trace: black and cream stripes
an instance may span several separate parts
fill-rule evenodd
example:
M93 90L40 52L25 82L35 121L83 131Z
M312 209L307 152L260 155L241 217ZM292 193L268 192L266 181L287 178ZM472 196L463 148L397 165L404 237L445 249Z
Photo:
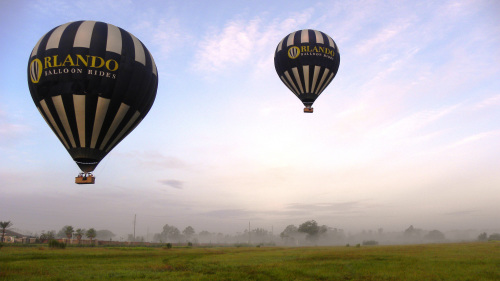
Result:
M48 32L38 41L31 54L28 66L28 83L34 101L41 114L73 158L84 172L91 172L102 158L138 125L148 112L155 99L158 82L157 70L153 57L147 49L135 36L120 28L107 23L92 21L79 21L61 25Z
M306 106L310 106L331 82L337 73L340 61L340 56L337 46L332 38L326 34L317 30L305 29L291 33L283 38L279 43L276 49L275 56L275 68L281 80Z

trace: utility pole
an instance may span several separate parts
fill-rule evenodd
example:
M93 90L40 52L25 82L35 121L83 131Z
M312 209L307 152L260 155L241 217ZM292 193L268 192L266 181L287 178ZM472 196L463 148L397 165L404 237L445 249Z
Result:
M134 242L133 240L134 243L136 239L135 237L136 237L135 233L136 225L136 213L134 216L134 224L133 222L134 228L134 233L133 238Z
M271 235L271 243L275 242L274 241L274 227L272 224Z
M250 226L250 222L249 220L248 234L249 235L248 239L248 243L250 246L251 242L251 237Z

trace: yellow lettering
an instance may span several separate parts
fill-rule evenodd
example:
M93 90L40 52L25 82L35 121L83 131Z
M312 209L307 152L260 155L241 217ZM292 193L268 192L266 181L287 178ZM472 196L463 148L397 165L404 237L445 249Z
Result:
M96 68L100 68L104 66L105 65L105 61L101 57L93 56L92 57L92 63L90 67ZM99 65L96 65L96 59L99 59L100 63Z
M70 66L75 66L74 62L73 61L73 60L69 54L68 54L66 58L62 64L63 64L65 67L67 62L68 64L69 62Z
M118 62L112 59L111 59L107 61L106 62L106 68L110 71L115 71L117 70L119 66ZM112 68L110 68L110 64L113 63L114 63L114 67Z
M318 52L318 50L316 46L315 46L312 51L314 52Z
M319 48L319 52L324 52L325 51L323 47L320 46Z
M53 58L53 67L58 67L63 65L62 63L58 65L57 62L57 56L59 55L54 55Z
M51 62L51 57L45 57L44 59L45 65L44 63L44 68L48 68L52 67Z
M81 55L77 54L76 57L77 55L77 64L75 65L79 66L78 61L81 61L84 66L85 64L86 68L88 65L88 61L89 55L86 55L86 59L84 59Z
M307 52L307 47L309 46L301 46L301 52Z

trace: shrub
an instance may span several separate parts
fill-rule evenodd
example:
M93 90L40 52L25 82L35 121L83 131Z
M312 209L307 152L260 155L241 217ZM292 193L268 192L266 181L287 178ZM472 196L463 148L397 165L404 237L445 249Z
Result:
M62 242L60 242L56 240L50 240L48 244L49 248L55 248L64 249L66 248L66 244Z
M194 246L193 245L192 242L188 242L187 246L190 247Z
M0 250L3 246L3 243L0 243Z
M500 233L494 233L490 235L488 239L490 241L496 241L500 240Z
M365 240L367 241L363 241L362 245L367 245L365 246L374 245L378 245L378 242L374 240Z

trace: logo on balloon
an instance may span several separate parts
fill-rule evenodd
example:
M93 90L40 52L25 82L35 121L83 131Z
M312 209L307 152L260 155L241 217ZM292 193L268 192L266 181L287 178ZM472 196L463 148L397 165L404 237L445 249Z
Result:
M34 59L30 64L30 78L32 83L38 83L41 77L42 73L42 67L43 69L42 62L38 59Z
M62 58L64 59L59 59L57 55L43 57L42 59L36 58L29 64L29 75L31 82L35 84L39 82L42 76L47 77L52 75L71 74L82 74L86 73L88 75L105 77L107 78L116 79L117 75L116 72L119 68L119 64L116 60L112 59L105 60L104 58L97 56L74 54L69 54Z
M292 59L296 59L300 54L300 50L299 47L295 46L292 46L288 51L288 57Z

